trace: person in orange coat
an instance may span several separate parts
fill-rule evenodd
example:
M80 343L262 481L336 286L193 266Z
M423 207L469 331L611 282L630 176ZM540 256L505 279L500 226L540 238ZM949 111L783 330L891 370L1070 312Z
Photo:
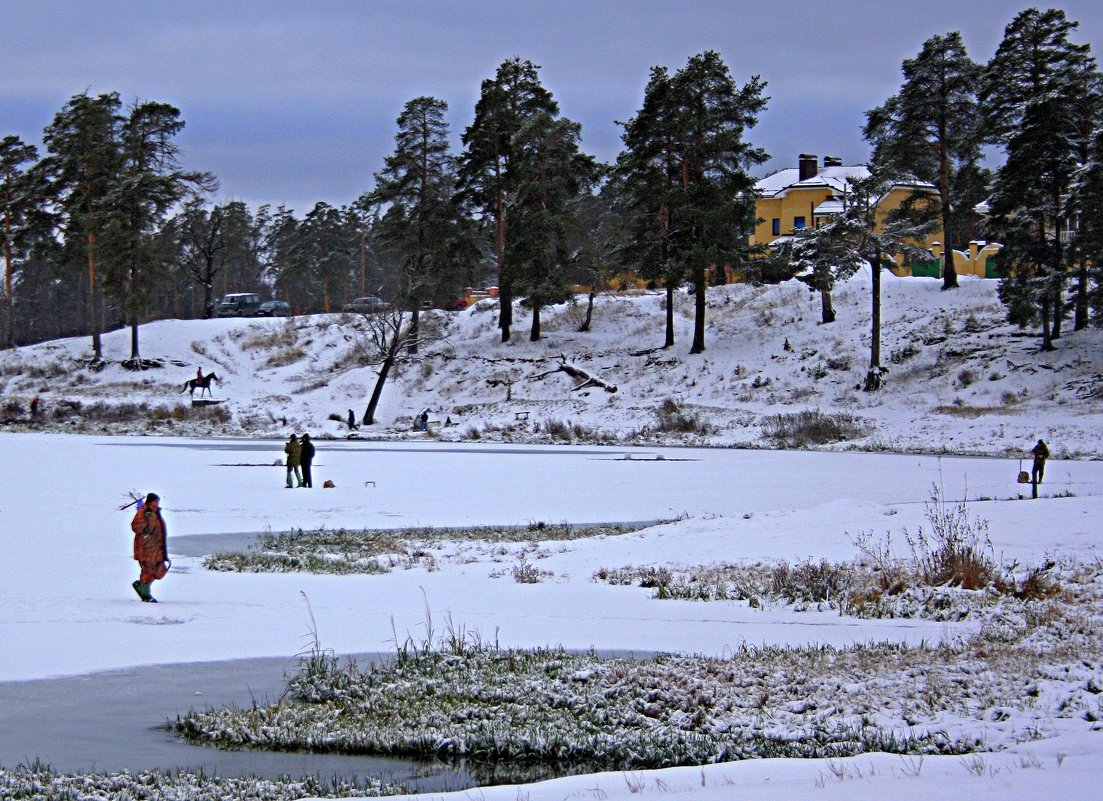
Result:
M134 533L133 556L140 564L140 578L133 582L132 586L143 602L157 602L150 592L153 581L163 578L168 571L166 546L167 530L159 505L160 497L154 493L149 493L146 497L144 503L140 503L131 524Z

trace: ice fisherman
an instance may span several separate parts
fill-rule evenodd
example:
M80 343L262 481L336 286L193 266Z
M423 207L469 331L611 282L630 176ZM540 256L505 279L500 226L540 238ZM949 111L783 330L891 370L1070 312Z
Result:
M159 506L160 499L158 495L150 492L143 501L139 500L137 510L131 523L131 528L134 533L133 556L140 566L140 578L132 583L133 588L143 602L158 602L150 593L152 583L166 576L170 563L167 559L167 528Z
M1033 484L1042 483L1046 461L1050 454L1047 446L1041 438L1032 449L1034 460L1032 466L1031 477Z
M287 472L286 485L287 488L292 488L292 476L294 475L298 487L303 487L303 480L300 468L301 462L301 445L296 435L291 434L289 439L285 446L284 451L287 456L286 461Z

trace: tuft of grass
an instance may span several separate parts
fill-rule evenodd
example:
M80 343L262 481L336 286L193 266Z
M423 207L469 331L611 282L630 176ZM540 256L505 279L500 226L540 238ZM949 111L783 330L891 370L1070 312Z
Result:
M670 398L666 398L655 411L658 421L651 431L655 433L672 434L689 434L705 436L713 432L713 427L702 421L698 414L686 410L678 402Z
M806 410L799 412L766 416L762 421L761 427L764 435L780 447L791 448L799 448L857 439L869 434L869 425L867 421L848 413L842 412L828 414L817 410Z

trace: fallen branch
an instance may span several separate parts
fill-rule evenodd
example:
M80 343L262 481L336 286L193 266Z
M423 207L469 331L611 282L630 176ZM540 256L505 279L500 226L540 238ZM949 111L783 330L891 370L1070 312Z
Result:
M532 380L540 380L555 373L563 372L581 382L572 388L572 392L591 387L599 387L610 393L615 393L619 390L616 385L612 385L580 368L567 363L565 356L560 355L561 364L555 369L532 377Z

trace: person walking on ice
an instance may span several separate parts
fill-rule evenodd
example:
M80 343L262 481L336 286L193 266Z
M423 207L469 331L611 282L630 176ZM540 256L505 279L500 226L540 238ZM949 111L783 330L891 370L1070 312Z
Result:
M287 488L293 488L292 479L293 474L298 487L303 487L303 480L300 468L301 460L301 446L296 435L292 434L285 446L287 474L286 483Z
M161 579L166 575L171 564L167 559L167 529L159 505L160 497L154 493L149 493L143 501L139 500L138 507L131 524L134 535L133 556L140 566L140 578L132 583L133 588L143 602L158 603L150 592L153 581Z
M1031 475L1032 483L1037 484L1042 482L1044 474L1045 464L1049 456L1049 449L1042 439L1039 439L1037 443L1032 450L1034 458Z

